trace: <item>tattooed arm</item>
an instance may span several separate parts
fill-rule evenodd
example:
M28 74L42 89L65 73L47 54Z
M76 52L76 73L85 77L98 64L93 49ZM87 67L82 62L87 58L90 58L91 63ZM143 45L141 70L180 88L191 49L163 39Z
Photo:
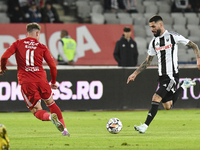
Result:
M193 49L195 54L196 54L197 62L197 66L200 71L200 54L199 49L197 45L191 41L190 40L186 46L188 46L188 47Z
M145 61L140 65L138 69L136 69L128 78L127 83L128 85L129 81L134 81L137 75L147 68L151 63L152 61L154 56L152 56L148 55Z

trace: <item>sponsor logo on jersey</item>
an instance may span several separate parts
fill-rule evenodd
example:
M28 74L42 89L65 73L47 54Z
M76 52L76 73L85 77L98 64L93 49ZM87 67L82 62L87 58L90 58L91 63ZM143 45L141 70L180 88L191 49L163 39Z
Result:
M169 45L161 47L155 47L155 50L158 51L168 49L172 47L172 44L169 44Z
M34 67L29 67L25 66L25 71L31 71L32 72L39 71L39 67L38 66Z

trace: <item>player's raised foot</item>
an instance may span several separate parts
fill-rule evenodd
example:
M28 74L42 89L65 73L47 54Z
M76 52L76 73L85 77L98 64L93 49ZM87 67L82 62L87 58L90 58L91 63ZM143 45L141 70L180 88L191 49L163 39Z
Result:
M62 133L63 136L67 136L70 137L70 133L68 132L66 128L65 128L63 132Z
M134 125L134 129L140 133L143 133L144 134L148 127L146 124L141 124L140 126Z
M59 120L57 116L57 114L53 113L50 115L51 121L54 123L52 124L56 124L55 125L60 132L63 132L64 130L64 126L63 125Z
M186 78L181 86L185 89L189 88L189 87L197 85L195 84L197 83L188 78Z

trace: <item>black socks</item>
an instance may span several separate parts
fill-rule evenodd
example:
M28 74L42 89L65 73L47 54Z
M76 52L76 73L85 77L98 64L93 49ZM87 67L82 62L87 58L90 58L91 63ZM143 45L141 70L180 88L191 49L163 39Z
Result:
M149 125L157 113L158 109L160 103L152 101L152 104L151 102L152 106L148 114L147 119L146 118L145 124L149 126Z

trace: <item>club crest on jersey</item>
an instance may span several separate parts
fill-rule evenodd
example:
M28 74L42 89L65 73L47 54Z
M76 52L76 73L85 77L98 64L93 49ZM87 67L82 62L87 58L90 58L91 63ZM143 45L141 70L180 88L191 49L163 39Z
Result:
M156 52L157 51L160 51L168 49L172 47L172 44L167 45L162 47L155 47Z

